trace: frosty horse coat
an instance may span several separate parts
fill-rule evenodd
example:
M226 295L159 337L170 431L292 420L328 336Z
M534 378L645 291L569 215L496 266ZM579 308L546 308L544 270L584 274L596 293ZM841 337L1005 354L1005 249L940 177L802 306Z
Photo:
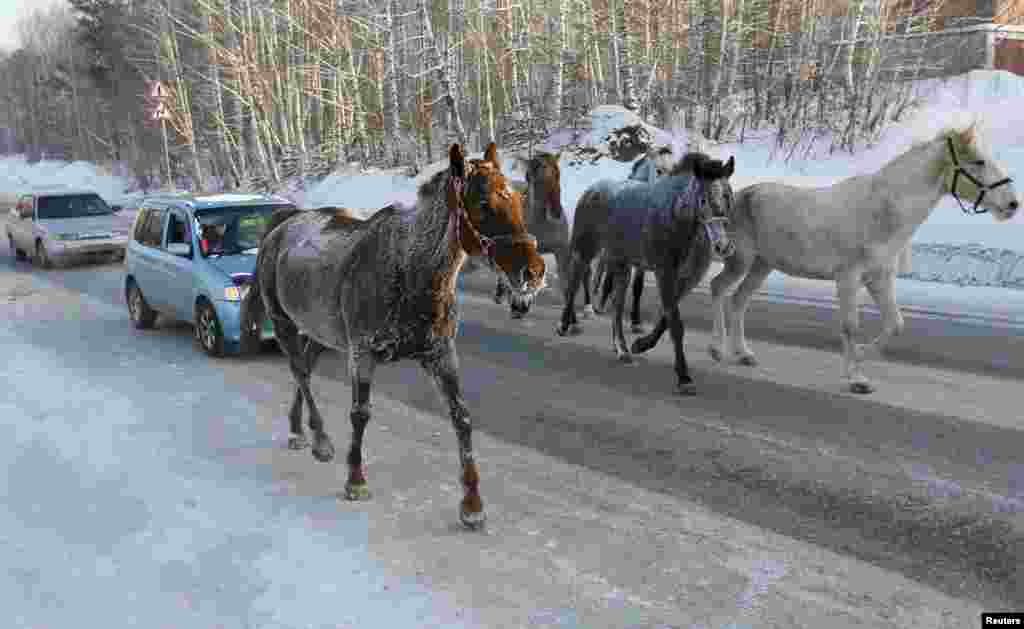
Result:
M908 249L911 237L945 195L952 193L966 213L992 212L996 221L1010 220L1019 207L1019 198L1006 172L981 146L973 125L962 130L950 129L914 146L873 174L851 177L827 188L801 188L775 183L756 184L738 192L730 229L737 250L711 282L714 327L710 355L718 361L733 357L742 365L756 365L756 360L745 339L744 320L749 301L773 269L797 277L836 281L843 350L843 375L851 392L866 394L875 389L861 368L867 346L854 342L859 330L857 295L863 284L878 307L882 318L882 333L869 345L882 351L891 337L900 333L905 325L894 295L897 262ZM960 195L974 198L974 208L964 208ZM735 288L727 310L724 297Z
M525 171L526 185L519 182L510 182L510 187L518 192L524 199L523 211L526 228L537 240L538 254L554 254L563 287L565 271L568 267L568 225L561 202L561 187L559 161L561 154L538 151L529 160L516 156L517 165ZM503 302L508 292L506 284L500 276L496 283L494 301L499 304ZM510 313L513 318L521 318L527 313L517 309L510 303Z
M580 331L574 308L575 295L594 256L603 248L607 257L608 272L614 279L616 309L612 324L613 347L622 362L630 362L632 358L624 338L622 322L629 267L654 270L661 299L662 315L654 330L633 342L633 352L641 353L654 346L666 329L670 330L674 346L678 393L691 395L697 392L689 373L683 348L684 328L677 302L692 290L708 270L712 247L723 256L729 255L729 240L722 226L730 212L732 195L729 179L735 170L733 157L725 164L702 153L688 153L668 173L653 183L632 180L618 181L602 180L589 187L577 202L570 246L572 265L561 321L555 331L560 335Z
M612 276L606 273L606 265L604 252L598 258L592 282L590 276L591 270L589 266L585 271L589 276L584 280L584 298L583 317L588 318L594 313L603 313L612 287ZM633 165L629 179L652 183L671 169L673 165L672 152L667 146L656 149L651 149ZM632 283L631 332L642 333L646 331L641 318L639 308L646 274L645 270L633 268ZM597 304L591 304L591 292L597 297Z
M457 326L455 282L467 255L484 256L494 270L512 277L526 276L528 296L521 294L520 285L512 281L513 299L530 299L543 281L543 262L529 242L499 248L478 230L484 211L464 205L467 166L458 144L450 148L450 166L419 187L415 208L386 207L367 220L354 219L336 211L282 211L275 214L262 241L252 285L246 296L247 325L261 320L264 310L273 321L277 341L287 356L297 387L289 415L291 434L288 446L296 450L306 445L301 422L303 401L308 408L308 424L313 433L312 455L319 461L330 461L336 453L310 389L310 378L319 356L328 348L347 351L352 389L352 440L347 459L349 470L344 496L353 501L370 497L362 465L362 441L370 415L370 393L376 366L404 359L417 359L440 389L458 437L464 492L459 519L470 528L485 521L471 439L472 425L461 391L455 342ZM504 180L490 172L481 190L492 200L487 213L493 225L511 229L520 203L518 195L504 187Z

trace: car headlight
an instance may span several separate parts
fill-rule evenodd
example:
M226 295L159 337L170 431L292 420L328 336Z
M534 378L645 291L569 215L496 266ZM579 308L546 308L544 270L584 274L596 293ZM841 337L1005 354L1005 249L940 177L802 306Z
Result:
M231 301L236 302L241 300L244 296L243 292L242 287L234 286L229 286L224 288L224 297L226 301Z

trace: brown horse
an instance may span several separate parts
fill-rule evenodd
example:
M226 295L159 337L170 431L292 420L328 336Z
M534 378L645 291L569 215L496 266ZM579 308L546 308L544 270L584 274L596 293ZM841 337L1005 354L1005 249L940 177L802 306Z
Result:
M449 167L420 186L415 207L388 206L366 220L342 217L335 210L319 211L285 210L274 214L259 248L255 273L243 305L247 327L262 320L265 311L273 321L276 339L289 360L296 387L291 409L289 448L298 449L307 446L301 422L303 402L308 409L308 426L313 433L312 455L320 462L331 461L336 453L308 384L319 357L327 348L347 351L352 389L352 440L347 459L349 470L344 496L351 501L370 498L362 463L362 442L371 415L370 394L376 366L404 359L418 360L444 397L458 439L464 491L459 518L468 527L480 526L485 520L471 438L472 424L461 390L455 341L458 319L455 289L457 277L468 256L482 256L497 273L512 278L525 277L525 285L512 284L513 298L530 300L543 283L544 264L529 238L510 239L504 243L493 243L488 235L523 234L521 223L515 223L519 195L508 189L501 174L482 162L476 165L475 182L467 181L467 168L460 145L451 146ZM470 197L478 204L467 208Z
M562 152L552 153L540 151L528 159L516 156L516 164L525 171L526 183L512 182L511 187L520 193L526 200L524 210L526 228L537 237L537 247L540 254L554 254L563 291L569 267L569 227L562 205L559 160ZM494 296L495 303L502 303L508 289L499 277ZM511 317L520 319L524 314L511 307Z

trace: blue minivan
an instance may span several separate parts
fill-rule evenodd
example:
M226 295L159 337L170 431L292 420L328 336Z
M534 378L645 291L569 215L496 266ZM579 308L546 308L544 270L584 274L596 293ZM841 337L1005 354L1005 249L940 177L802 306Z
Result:
M272 212L284 208L294 208L293 204L276 196L259 194L224 194L196 195L183 193L150 196L141 201L126 250L124 289L131 321L137 329L153 328L158 314L168 318L193 323L195 339L204 351L212 356L253 351L261 347L262 342L273 339L272 324L266 319L257 337L256 330L243 333L240 323L242 299L249 289L260 241Z

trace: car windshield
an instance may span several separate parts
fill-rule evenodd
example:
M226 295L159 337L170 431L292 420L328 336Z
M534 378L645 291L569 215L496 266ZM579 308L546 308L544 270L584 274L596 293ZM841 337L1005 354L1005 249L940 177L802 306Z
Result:
M268 205L253 207L236 207L205 211L197 217L200 229L200 248L203 256L251 254L256 252L272 213L278 209L293 206L287 205Z
M39 196L37 206L37 215L39 219L63 219L96 216L112 215L112 210L98 194L86 194L51 196Z

